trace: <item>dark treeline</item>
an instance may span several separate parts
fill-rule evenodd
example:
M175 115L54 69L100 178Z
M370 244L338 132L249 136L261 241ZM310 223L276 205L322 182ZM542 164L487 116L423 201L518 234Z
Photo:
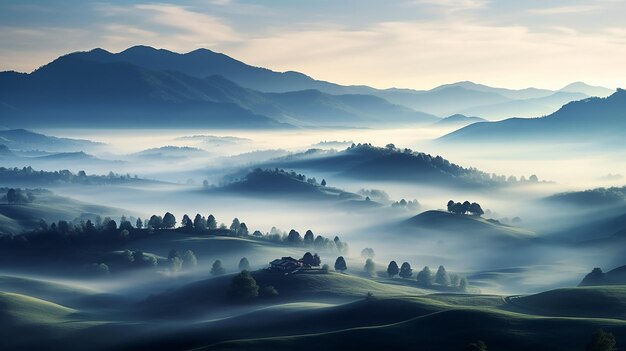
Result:
M357 153L370 155L372 159L388 157L393 157L405 164L409 164L420 165L429 168L435 169L450 175L472 181L503 183L515 183L519 182L524 183L536 183L540 181L536 175L532 175L527 178L523 175L519 179L514 176L510 176L491 174L481 171L473 167L465 168L455 164L438 155L434 156L421 152L414 151L408 148L398 148L393 144L387 144L384 148L374 146L368 143L360 144L353 144L345 151L349 153Z
M9 182L47 184L54 183L68 183L94 185L147 181L140 178L136 175L131 176L130 174L122 175L111 172L106 175L87 175L85 171L81 171L74 173L68 170L51 171L35 170L31 166L20 168L10 168L0 167L0 181Z
M52 260L61 264L72 265L79 263L92 263L93 257L85 257L94 252L108 252L128 246L132 241L156 235L166 235L171 232L186 235L227 236L266 241L282 245L304 247L314 247L319 250L338 252L345 252L349 247L336 236L333 240L314 233L308 229L303 238L295 229L286 234L275 228L270 232L264 234L257 230L250 234L247 225L235 217L229 228L223 223L219 225L212 214L207 217L197 214L192 221L188 215L184 215L178 227L178 222L172 213L168 212L163 215L153 215L148 219L121 216L119 222L109 217L102 218L98 216L77 218L73 221L62 220L49 224L44 220L40 220L38 227L34 230L17 235L0 235L0 260L8 264L40 263ZM152 266L150 258L142 253L131 252L135 257L135 266Z

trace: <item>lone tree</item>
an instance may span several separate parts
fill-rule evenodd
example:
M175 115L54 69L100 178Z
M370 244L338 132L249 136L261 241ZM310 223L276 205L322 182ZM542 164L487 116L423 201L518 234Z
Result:
M225 269L223 268L222 263L220 260L216 260L212 265L211 271L210 271L212 275L221 275L225 273Z
M463 292L466 292L468 288L468 282L466 278L464 277L460 279L459 286L459 290Z
M196 267L197 265L197 259L194 253L190 250L186 250L183 255L182 258L182 267L185 269L192 269Z
M374 276L376 272L375 271L376 268L375 265L374 261L370 258L368 258L365 263L364 269L366 273L370 276Z
M417 275L416 279L419 286L426 287L430 287L432 284L433 277L429 267L425 266Z
M228 292L229 297L236 300L243 301L253 298L258 296L259 288L256 281L252 276L247 270L243 270L243 271L233 277L230 284Z
M343 256L339 256L336 260L334 266L335 271L338 271L343 272L348 269L347 268L346 262Z
M238 268L241 271L249 271L250 269L250 264L247 258L245 257L244 257L239 261Z
M437 271L435 278L435 282L443 286L449 286L450 284L450 278L448 274L443 265L440 265Z
M388 266L387 271L388 276L393 278L394 276L398 275L399 271L399 268L396 262L395 261L391 261Z
M413 274L412 269L409 263L408 262L404 262L401 266L399 273L399 276L406 279L410 278Z
M326 179L322 179L321 183L320 184L325 187L327 184L328 183L324 180Z
M176 220L174 215L169 212L167 212L163 217L162 224L163 228L170 229L175 227L176 225Z
M595 332L592 337L591 341L587 345L585 349L587 351L616 351L615 344L616 346L616 341L613 334L610 332L606 332L601 329Z

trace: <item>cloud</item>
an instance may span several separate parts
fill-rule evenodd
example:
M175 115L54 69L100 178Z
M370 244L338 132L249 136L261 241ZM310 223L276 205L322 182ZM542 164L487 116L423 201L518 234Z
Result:
M134 6L138 10L144 12L147 22L157 24L177 30L181 33L194 39L206 43L226 41L234 41L239 39L235 31L229 26L223 22L220 18L197 12L192 11L180 6L164 4L142 4Z
M588 13L601 11L602 7L598 5L577 5L573 6L551 7L544 8L529 9L528 12L533 14L546 15L554 15L575 14Z
M614 28L611 32L593 33L577 33L566 28L542 32L538 32L524 26L497 26L460 21L434 22L384 22L359 30L319 25L318 29L303 31L277 31L246 40L244 45L234 47L229 52L249 63L281 70L300 70L316 78L348 84L371 84L381 87L411 87L428 88L443 82L471 80L503 86L516 86L541 85L555 88L578 79L610 85L618 84L615 77L626 76L626 67L618 61L626 55L626 46L617 41L620 31Z
M486 8L490 4L490 0L413 0L411 3L415 5L425 5L437 7L444 9L448 12L455 12L459 11L479 9Z

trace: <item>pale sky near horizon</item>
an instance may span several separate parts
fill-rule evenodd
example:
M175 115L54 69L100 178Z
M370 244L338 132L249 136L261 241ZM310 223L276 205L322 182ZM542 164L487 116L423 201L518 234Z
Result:
M521 88L530 86L555 89L576 81L613 88L626 86L626 0L549 1L539 0L514 1L504 0L333 0L302 1L286 0L185 0L173 2L126 1L32 0L0 0L0 69L28 72L66 53L99 47L114 52L139 44L181 52L187 52L202 47L221 52L250 64L279 71L296 70L316 78L344 84L364 84L381 88L396 87L426 89L442 84L468 80L494 86Z

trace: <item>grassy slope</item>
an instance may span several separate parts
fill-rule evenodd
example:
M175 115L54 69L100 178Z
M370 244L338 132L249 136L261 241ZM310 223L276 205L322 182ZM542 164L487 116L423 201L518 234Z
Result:
M305 273L286 276L261 270L252 273L259 286L263 287L271 285L279 291L279 297L270 303L282 303L298 301L317 301L334 298L345 299L363 298L369 291L378 296L406 296L422 294L421 290L415 288L399 285L389 285L349 275L331 272L327 274L313 274ZM189 284L181 288L150 297L139 306L139 312L148 316L168 319L197 318L210 313L217 307L224 305L233 307L233 302L229 300L226 294L233 274L222 276ZM258 303L268 303L261 299Z
M403 223L405 227L416 227L441 231L445 231L467 233L467 232L476 233L501 235L516 238L526 238L533 237L534 233L525 229L493 222L480 217L464 215L460 215L442 211L431 210L422 213L409 219Z
M568 350L583 349L593 332L601 327L614 332L618 340L626 340L626 322L623 307L626 303L626 287L588 288L560 289L539 294L511 299L500 296L437 294L415 297L372 299L300 314L300 319L294 318L268 324L270 330L264 333L258 330L248 337L209 345L201 350L285 350L289 349L308 350L329 349L405 349L407 345L418 345L426 349L454 350L463 348L468 342L483 338L491 350ZM305 328L298 326L298 321L310 320L315 322ZM282 336L276 336L276 327L284 332Z
M20 234L24 229L32 229L37 227L40 219L44 219L49 222L64 220L70 221L85 213L97 214L103 216L109 216L122 213L122 210L104 206L89 204L68 198L54 195L42 195L33 202L26 204L0 204L0 233Z

